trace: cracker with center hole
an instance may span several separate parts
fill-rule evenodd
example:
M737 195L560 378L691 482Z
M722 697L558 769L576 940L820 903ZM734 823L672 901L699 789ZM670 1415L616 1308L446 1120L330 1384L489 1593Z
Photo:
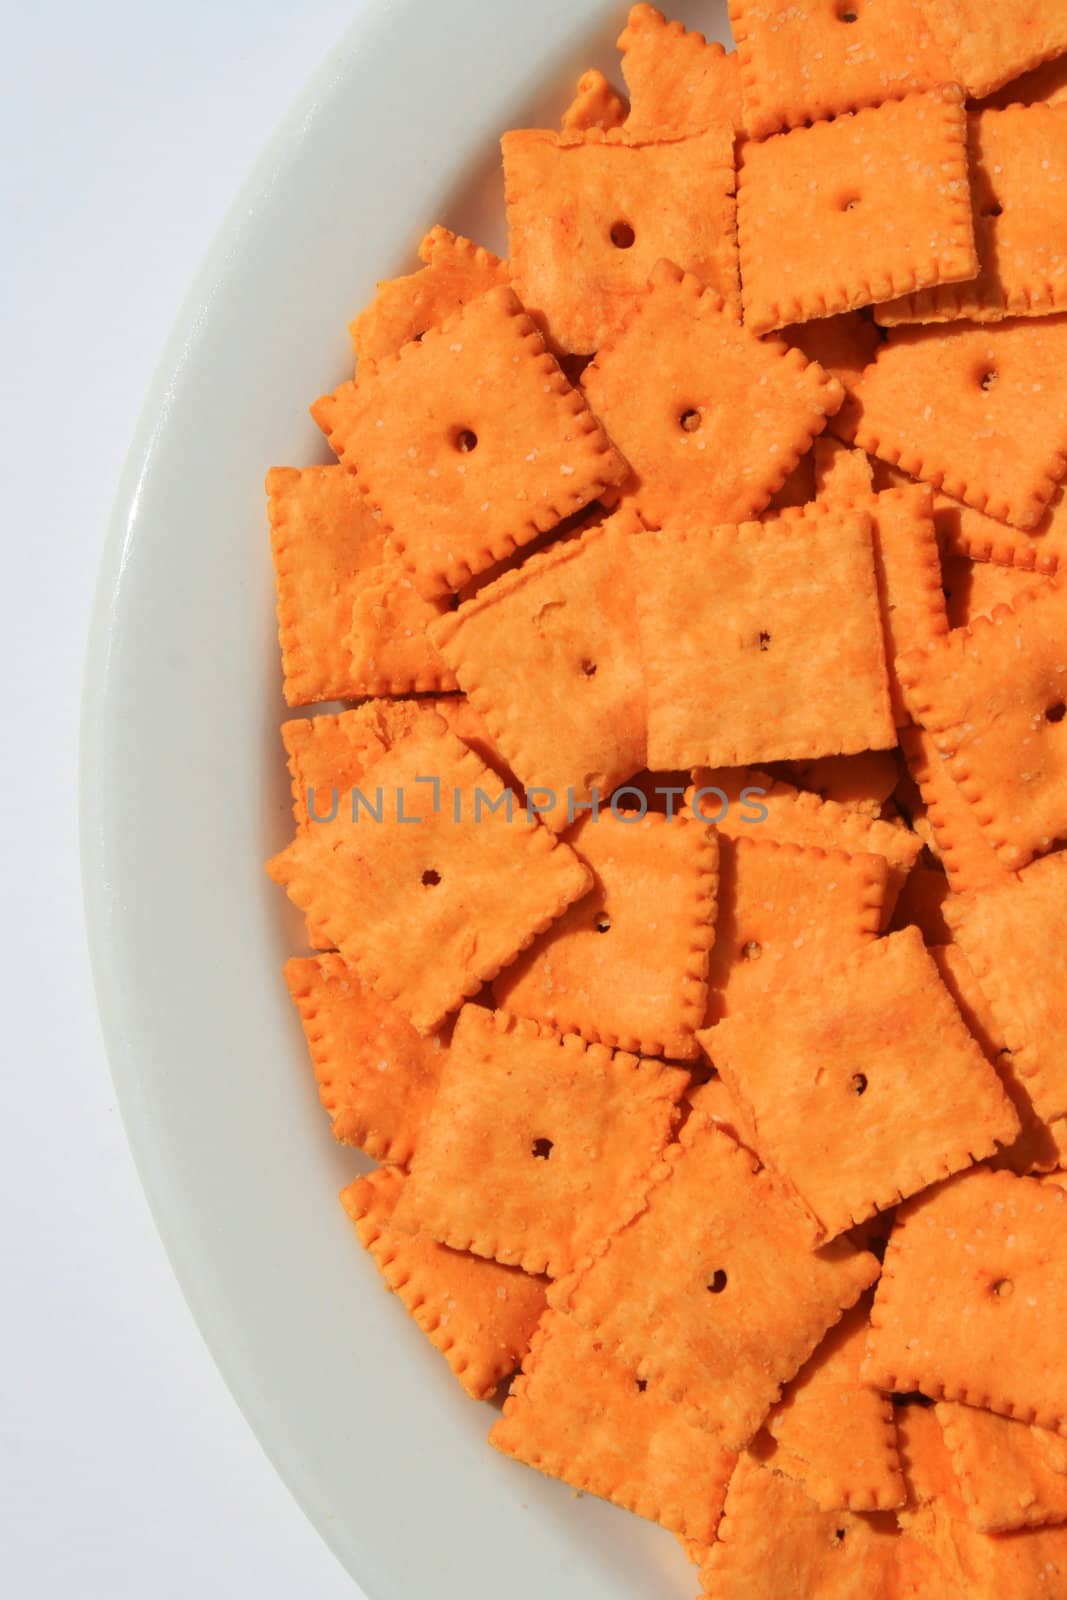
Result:
M500 779L440 723L436 729L416 729L373 764L348 805L329 821L297 835L288 848L268 863L268 872L335 945L364 982L401 1009L420 1033L430 1033L591 886L591 875L575 854L509 800Z
M338 954L327 954L316 957L291 959L286 963L285 976L291 998L297 1009L308 1046L323 1107L330 1116L335 1140L357 1147L376 1160L406 1165L410 1160L437 1088L448 1045L441 1037L422 1038L402 1014L364 985Z
M379 282L374 299L350 324L351 343L362 370L370 370L379 360L397 353L407 342L418 340L486 291L509 282L508 263L470 240L438 224L423 239L417 252L424 265L412 274Z
M580 354L592 354L618 331L659 260L666 257L676 261L721 296L735 318L739 312L733 131L723 124L685 139L638 141L627 131L594 129L583 134L530 130L508 132L501 140L513 278L524 305L557 347Z
M896 671L911 716L928 731L950 774L1004 866L1017 872L1067 834L1067 588L1054 581L1021 597L1014 608L998 608L991 617L979 617L970 628L951 632L924 649L898 657Z
M999 0L991 6L988 0L919 0L927 23L952 64L954 80L962 84L971 99L986 96L1012 79L1067 51L1067 14L1059 0Z
M550 1309L543 1319L488 1441L498 1450L582 1491L597 1495L664 1526L681 1537L706 1544L713 1540L736 1455L710 1443L706 1432L687 1423L680 1410L635 1376L634 1372L604 1353L594 1336L569 1317Z
M655 267L647 293L637 300L628 322L600 351L581 379L589 402L637 476L632 498L639 513L654 527L668 518L698 518L706 525L753 516L763 510L842 402L843 390L820 367L775 341L761 341L738 323L719 296L666 260Z
M954 629L971 627L980 617L990 617L999 606L1015 606L1026 593L1043 588L1050 580L1047 575L1012 566L1003 566L985 561L975 561L963 556L950 556L942 560L942 572L949 625Z
M967 121L959 89L951 86L883 104L741 147L736 198L744 322L757 333L850 311L933 286L973 278L978 271L967 164Z
M854 443L954 498L1026 531L1036 530L1067 469L1067 316L1009 320L991 325L954 324L893 329L854 391Z
M1067 1371L1062 1358L1062 1332L1067 1311L1067 1262L1061 1245L1067 1220L1067 1191L1037 1179L976 1168L910 1201L898 1214L875 1299L863 1378L881 1388L964 1402L1063 1432L1067 1430Z
M646 535L633 511L625 508L579 537L541 553L486 587L436 626L434 638L504 757L528 790L539 790L547 823L558 831L575 819L568 801L587 803L595 793L605 805L612 791L646 764L645 692L641 664L632 641L635 607L634 550Z
M870 751L848 756L834 756L792 763L792 772L798 786L817 795L824 800L833 800L874 820L880 818L899 781L900 772L895 751Z
M970 171L979 273L970 281L922 289L876 308L876 319L887 327L901 322L998 321L1010 316L1044 316L1067 309L1067 107L1015 107L1005 111L986 111L969 117Z
M631 98L626 130L637 137L668 137L725 124L735 132L742 131L741 81L738 55L677 21L668 21L659 10L647 2L631 6L627 23L617 42L622 58L622 72Z
M822 970L818 987L791 987L787 1003L733 1014L699 1036L703 1047L727 1084L751 1111L759 1155L791 1182L818 1222L822 1236L831 1238L1011 1142L1019 1132L1019 1121L998 1078L964 1024L917 929L907 929L870 945Z
M752 836L720 839L718 914L708 976L710 988L706 1026L734 1014L758 1016L782 989L802 984L844 952L857 949L876 938L883 920L888 868L883 857L852 854L774 841L757 830Z
M499 1007L610 1046L646 1055L685 1059L699 1055L695 1031L703 1024L708 990L708 959L715 936L719 851L715 832L690 818L650 813L642 817L608 812L580 820L564 837L592 872L594 887L494 981L493 994Z
M936 1410L971 1523L982 1533L998 1533L1067 1522L1067 1439L1054 1432L986 1411L952 1402L940 1402Z
M396 1167L378 1169L347 1187L340 1196L362 1245L370 1252L389 1289L394 1292L431 1344L441 1351L462 1387L473 1399L488 1399L524 1357L545 1308L545 1284L517 1269L448 1249L428 1239L414 1237L395 1228L392 1217L409 1181Z
M639 1214L554 1291L558 1308L571 1312L601 1343L728 1448L739 1448L753 1436L786 1384L799 1370L825 1334L879 1274L876 1259L839 1241L818 1252L812 1249L810 1221L785 1186L717 1126L702 1119L685 1127L681 1141L671 1147Z
M683 1070L583 1041L526 1019L467 1005L459 1016L433 1108L421 1131L408 1186L395 1218L399 1227L431 1236L450 1246L556 1278L565 1273L637 1211L679 1117L677 1107L689 1078Z
M512 290L505 286L491 289L393 356L381 358L370 373L317 400L311 411L341 461L371 502L421 593L430 600L457 589L626 479L628 469L577 391L572 389Z
M894 747L896 738L890 704L869 516L820 507L804 517L730 527L688 523L679 517L635 546L639 567L638 638L645 669L648 716L648 763L653 770L709 765L736 766Z
M957 785L933 738L922 728L912 725L901 729L901 745L911 773L919 787L940 859L953 892L961 895L1010 882L1012 874L1000 859L978 821L973 808Z
M1005 884L955 898L946 908L946 915L1000 1027L1003 1046L1012 1052L1013 1065L1037 1110L1047 1122L1067 1115L1067 1006L1062 979L1062 952L1067 942L1067 855L1054 854L1034 863L1024 874L1011 877Z
M1016 105L1058 105L1067 102L1067 55L1061 55L1011 81L992 95L983 99L981 109L1004 109Z
M600 70L593 68L584 72L578 80L574 97L561 117L561 128L565 131L585 132L594 129L606 130L621 127L627 116L627 105Z
M905 1499L891 1399L862 1384L860 1374L865 1352L869 1312L866 1298L843 1316L789 1386L764 1426L774 1447L766 1453L753 1446L774 1470L795 1479L821 1510L885 1511L900 1505Z

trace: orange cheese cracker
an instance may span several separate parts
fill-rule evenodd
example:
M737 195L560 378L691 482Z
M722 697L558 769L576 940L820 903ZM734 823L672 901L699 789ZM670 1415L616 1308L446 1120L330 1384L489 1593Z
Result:
M564 1273L637 1210L677 1119L676 1108L688 1080L683 1071L587 1043L525 1019L468 1005L460 1015L434 1105L420 1135L407 1189L396 1215L397 1226L554 1278Z
M766 506L842 402L842 388L819 367L776 342L762 342L738 323L718 295L667 261L653 271L648 292L637 300L628 320L600 351L581 379L590 404L637 474L633 500L640 514L654 527L667 518L699 517L705 525L753 516Z
M838 382L847 393L851 393L866 369L874 360L884 338L868 314L856 310L833 317L795 324L780 330L776 337L799 351L810 361L817 363Z
M1009 882L1011 874L1000 858L979 822L972 806L954 780L948 763L929 734L913 724L901 730L902 749L926 806L926 815L933 832L937 852L953 892L961 894Z
M581 354L593 353L618 330L660 258L668 257L693 273L737 311L738 281L733 130L718 125L687 138L639 141L628 131L592 129L584 133L525 130L506 133L502 141L512 274L525 308L546 330L555 347Z
M824 435L817 439L813 447L813 460L816 495L822 500L849 501L860 495L867 494L872 490L872 472L871 463L863 451L851 450L838 440Z
M742 146L739 164L737 217L745 325L760 333L808 320L843 313L929 287L975 277L977 269L967 164L967 122L959 90L953 87L911 96Z
M411 1158L420 1130L435 1095L446 1050L445 1040L422 1038L393 1006L379 999L335 953L289 960L284 975L308 1044L323 1107L330 1116L335 1139L356 1146L378 1161L406 1164Z
M627 105L600 70L593 68L584 72L578 80L574 97L561 117L561 128L565 131L585 132L594 129L606 130L622 126L627 116Z
M1067 1371L1062 1360L1062 1330L1067 1309L1067 1266L1061 1246L1067 1215L1067 1192L1037 1179L976 1168L913 1200L898 1214L875 1299L864 1377L878 1387L960 1401L1062 1431L1067 1427Z
M1067 545L1067 499L1061 484L1036 525L1027 532L997 520L942 493L935 493L934 512L940 544L945 557L962 556L975 561L1052 575L1057 571Z
M648 713L648 761L652 769L674 769L701 764L729 766L848 753L895 745L874 565L871 525L867 515L821 509L801 517L733 526L691 525L680 518L641 540L638 636L645 669Z
M349 325L353 348L362 369L366 370L385 357L393 355L408 342L421 339L429 329L438 326L469 302L493 287L509 282L509 265L489 251L441 226L435 226L422 240L418 253L424 265L413 274L379 282L373 302Z
M441 1351L461 1385L475 1399L487 1399L521 1362L545 1307L545 1284L519 1270L446 1248L428 1239L412 1237L393 1226L393 1216L408 1181L397 1167L378 1169L345 1189L340 1197L362 1244L370 1252L389 1289L395 1293L431 1344Z
M1067 14L1058 0L999 0L993 5L987 0L920 0L927 24L952 63L954 78L964 86L969 96L978 98L988 95L1008 81L1039 66L1044 61L1067 52Z
M557 1291L559 1308L570 1311L610 1351L730 1449L747 1442L828 1329L878 1275L877 1260L839 1241L819 1252L812 1250L810 1223L779 1179L755 1166L754 1158L717 1126L702 1119L668 1152L664 1172L650 1189L643 1210Z
M1067 1439L1054 1432L990 1412L952 1402L940 1402L936 1409L971 1523L983 1533L1004 1533L1024 1528L1067 1523Z
M509 806L502 783L467 746L440 724L434 729L417 729L379 759L329 822L315 824L268 864L269 872L381 998L395 1002L420 1032L431 1032L592 885L589 872L573 853L517 806Z
M707 994L709 953L715 934L719 850L714 831L683 815L669 820L663 814L629 815L608 811L579 821L564 837L593 873L594 887L494 981L494 998L500 1007L616 1048L677 1059L697 1056L696 1029L703 1023Z
M646 2L631 6L627 23L617 42L622 55L622 69L630 97L630 111L626 126L629 133L642 137L664 137L724 124L737 131L741 128L741 87L738 55L676 21L668 21L658 9Z
M1062 104L1067 100L1067 55L1061 55L1010 81L992 95L982 99L982 109L1004 109L1013 105Z
M873 820L881 817L899 782L900 774L896 753L892 751L871 751L849 756L834 756L792 763L791 770L798 786L817 795L822 799L836 801L847 808L859 811Z
M1050 580L1046 575L1014 566L1003 566L987 561L974 561L965 556L950 556L942 560L943 582L949 623L953 629L970 627L979 617L989 617L998 606L1014 606L1026 593L1043 587Z
M414 576L419 592L430 599L457 589L625 479L628 469L577 392L568 383L511 289L503 285L486 292L423 337L378 362L371 373L320 398L311 409L340 459L379 512L397 551Z
M969 120L971 179L979 272L972 280L923 289L877 308L876 317L884 326L902 322L997 321L1009 316L1044 316L1067 308L1067 225L1062 199L1067 181L1067 107L1036 106L973 114Z
M701 1035L701 1044L726 1082L752 1113L758 1152L792 1184L830 1238L1014 1140L1020 1122L998 1079L965 1026L916 929L908 929L865 947L821 973L819 986L790 989L787 1004L770 1005L756 1012L732 1015Z
M854 391L854 443L963 502L1026 531L1036 529L1067 468L1067 316L1036 319L1014 318L990 326L966 324L894 329Z
M912 717L928 731L949 772L1005 867L1017 871L1067 833L1067 725L1064 721L1067 692L1067 590L1054 581L1024 595L1014 608L998 608L991 617L979 617L970 628L952 631L926 648L898 658L897 674Z
M897 903L888 929L893 933L910 926L917 928L928 947L944 944L951 940L951 933L944 919L943 907L951 891L944 869L936 860L928 861L921 858L909 875Z
M710 1442L706 1433L687 1422L679 1409L626 1367L603 1352L594 1336L570 1318L550 1309L543 1319L489 1439L498 1450L588 1493L598 1495L660 1524L687 1539L708 1543L714 1535L736 1456Z
M489 585L438 624L435 639L505 758L527 789L539 791L538 804L549 825L559 830L575 819L572 804L589 802L595 791L605 805L613 789L646 765L645 693L641 665L632 644L635 604L633 547L645 534L634 512L624 507L606 522L540 554Z

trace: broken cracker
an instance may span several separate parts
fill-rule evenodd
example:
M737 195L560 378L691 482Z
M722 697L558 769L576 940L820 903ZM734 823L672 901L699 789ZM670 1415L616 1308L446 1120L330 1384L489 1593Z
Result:
M561 129L583 132L593 129L606 130L619 127L625 122L628 110L626 103L613 88L609 81L599 69L593 68L584 72L578 80L575 95L561 117Z
M437 327L469 302L493 287L509 282L508 263L466 238L438 225L423 238L418 253L424 267L409 275L381 281L370 305L349 325L355 355L365 372L383 358L396 354L407 342L420 340L430 328Z
M873 362L884 339L868 314L858 311L845 313L834 317L796 324L782 329L775 337L801 352L808 360L816 363L837 380L848 395L855 388L867 367Z
M1014 566L1004 566L987 561L975 561L966 556L954 555L942 559L942 570L949 624L953 629L970 627L980 617L990 617L998 606L1013 606L1028 592L1042 588L1049 581L1046 575Z
M833 800L874 820L880 818L899 781L900 772L895 751L870 751L848 756L833 756L791 763L796 785L817 795L824 800Z
M724 124L737 133L742 127L741 86L739 56L676 21L668 21L656 7L643 3L631 6L626 26L616 42L622 54L622 71L630 96L630 110L626 125L628 133L642 137L667 137Z
M951 1402L941 1402L935 1407L971 1523L982 1533L1000 1533L1067 1522L1067 1440L1057 1433L983 1410Z
M988 95L1012 79L1067 51L1067 15L1058 0L999 0L992 6L985 0L919 0L927 24L952 64L954 80L963 85L969 97L978 98Z

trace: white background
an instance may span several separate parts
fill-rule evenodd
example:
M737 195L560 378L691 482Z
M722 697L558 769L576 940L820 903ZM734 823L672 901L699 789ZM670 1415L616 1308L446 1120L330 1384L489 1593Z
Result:
M131 1163L103 1056L84 944L76 816L77 733L83 656L99 553L122 458L162 345L196 267L263 142L317 63L365 3L361 0L25 0L4 6L0 102L0 401L6 450L3 476L0 656L3 690L3 895L0 922L4 1038L0 1108L0 1591L13 1600L275 1600L359 1600L357 1591L278 1480L218 1376L174 1282Z

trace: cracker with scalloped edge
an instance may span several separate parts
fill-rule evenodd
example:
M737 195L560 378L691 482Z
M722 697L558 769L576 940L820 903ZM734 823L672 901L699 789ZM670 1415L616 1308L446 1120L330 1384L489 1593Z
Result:
M935 1407L971 1523L982 1533L1001 1533L1067 1522L1067 1439L1054 1432L969 1406L943 1401Z
M584 72L578 80L574 97L561 116L561 130L584 132L593 129L606 130L621 127L628 115L628 106L600 69L592 68Z
M741 81L738 55L677 21L669 21L652 4L642 3L631 6L626 26L616 42L622 54L622 71L630 96L630 110L626 125L629 132L641 137L666 137L725 124L738 133L742 127Z
M525 307L560 349L591 355L618 332L659 260L675 260L722 298L734 319L740 313L733 134L725 124L685 138L639 141L628 131L595 129L581 133L526 130L507 132L501 141L513 279Z
M494 1000L501 1008L612 1047L652 1056L685 1059L699 1055L695 1032L704 1019L707 998L709 953L715 938L719 853L717 837L711 829L682 814L670 820L662 814L624 816L608 810L598 817L587 815L566 833L566 841L593 872L593 891L575 904L533 945L493 981Z
M1067 942L1067 855L1059 853L1041 859L1000 886L955 897L946 907L946 916L1000 1027L1003 1046L1011 1051L1014 1068L1040 1116L1048 1122L1067 1115L1067 1006L1062 979L1062 952Z
M999 606L1015 606L1022 597L1031 591L1043 588L1049 580L1048 575L1013 566L1005 566L986 561L975 561L965 556L953 555L942 559L942 575L948 619L951 629L968 628L980 617L990 617Z
M412 274L379 282L374 299L349 325L353 348L362 369L369 370L377 361L397 353L408 341L420 341L429 329L437 326L487 290L509 282L508 263L464 237L437 224L422 240L417 253L424 265Z
M1067 496L1061 484L1036 526L1027 532L997 520L940 492L934 494L934 517L944 558L965 557L977 562L1054 576L1067 549ZM893 487L914 481L883 463L876 463L875 475L879 488L893 480Z
M298 1012L311 1058L322 1104L331 1119L333 1135L339 1142L357 1147L376 1160L404 1165L410 1160L436 1092L447 1047L442 1037L422 1038L400 1012L365 986L337 953L289 960L284 969L290 996Z
M1004 109L1016 105L1060 105L1067 101L1067 55L1060 55L1009 82L999 90L982 100L980 109Z
M826 0L729 0L729 10L741 65L744 124L750 138L761 139L784 128L813 123L951 83L954 76L947 58L930 34L916 0L828 4Z
M976 817L974 810L954 780L948 765L930 734L915 724L901 729L901 747L926 807L926 815L932 829L937 852L953 892L960 895L1010 882L1011 872L1001 861Z
M362 979L406 1014L419 1032L430 1033L591 886L591 875L571 850L517 806L509 804L501 780L440 723L436 729L416 729L373 764L347 807L329 821L301 834L267 865L270 876L331 940Z
M841 314L837 316L793 325L780 330L774 337L799 351L809 360L816 363L834 378L849 396L867 368L874 361L884 338L868 314L857 311ZM830 425L836 430L836 421Z
M732 527L672 520L660 531L647 533L635 548L640 567L637 611L639 648L644 662L648 716L648 761L653 770L709 765L735 766L895 747L869 516L820 506L806 515Z
M815 441L813 448L814 479L816 496L821 499L850 501L872 491L873 477L871 464L864 451L852 449L833 437L823 435Z
M754 516L766 506L843 401L842 387L818 366L778 342L760 340L740 325L719 296L666 260L658 264L623 328L600 350L581 380L589 402L637 475L631 497L640 515L654 527L668 518L698 518L706 525Z
M830 1238L1012 1142L1019 1132L1019 1121L998 1078L964 1024L917 929L909 928L866 946L821 971L818 987L791 986L789 1003L731 1015L699 1036L703 1049L752 1115L759 1154L790 1182L818 1222L822 1236Z
M677 1106L689 1079L682 1070L589 1043L527 1019L468 1005L459 1016L435 1101L422 1130L411 1166L411 1180L396 1213L396 1226L533 1272L559 1278L636 1212L678 1119Z
M707 1544L713 1537L737 1455L709 1443L707 1433L687 1422L679 1409L601 1349L595 1337L571 1318L550 1309L543 1319L488 1441L498 1450L584 1492L592 1493L664 1526L683 1538Z
M973 278L978 270L967 168L967 121L959 89L950 87L894 100L741 147L737 191L738 238L745 324L758 333L847 312L934 286Z
M908 1202L898 1214L875 1299L863 1378L881 1388L959 1401L1067 1432L1067 1370L1062 1359L1062 1332L1067 1311L1067 1260L1061 1247L1067 1218L1067 1191L1037 1179L977 1167Z
M896 671L912 718L928 731L950 774L1005 868L1017 872L1067 834L1067 588L1054 579L1022 596L1014 608L997 608L991 617L979 617L970 628L952 631L923 649L898 657Z
M629 469L578 392L571 387L511 288L502 285L483 294L416 341L376 363L371 372L316 400L311 411L338 457L377 511L398 555L412 573L419 593L432 600L457 589L626 479Z
M880 819L901 778L896 751L867 751L855 755L826 757L791 763L791 774L797 786L815 794L824 800L833 800L874 820Z
M495 581L435 625L433 637L505 759L528 790L538 789L545 822L557 831L575 820L573 806L597 796L605 805L613 789L646 765L646 722L643 672L632 643L635 604L634 551L645 534L635 513L626 507L576 539L551 547Z
M979 272L967 282L947 282L915 291L876 307L876 318L884 327L908 322L933 323L957 321L996 322L1012 316L1041 317L1067 309L1067 224L1062 199L1067 178L1067 107L1040 105L973 114L968 118L970 173Z
M865 1296L829 1333L789 1386L765 1423L766 1440L758 1438L752 1450L773 1469L794 1479L822 1510L885 1511L900 1505L905 1499L891 1399L861 1383L860 1373L865 1353L869 1308Z
M428 629L447 608L445 600L428 600L418 593L410 576L398 559L387 549L388 560L361 573L353 585L351 622L344 641L349 652L351 681L357 694L378 696L443 693L457 689L456 679L432 644Z
M687 1138L691 1138L700 1125L714 1124L738 1144L745 1147L756 1159L755 1134L747 1108L735 1096L715 1071L711 1069L710 1076L688 1091L686 1099L689 1109L687 1124Z
M1010 80L1067 51L1067 13L1058 0L999 0L992 6L988 0L920 0L927 24L952 64L954 79L962 85L970 98L982 98Z
M811 971L822 972L828 962L875 939L882 924L888 869L884 858L869 854L859 855L776 841L757 831L753 835L720 839L718 914L708 974L709 990L705 1027L728 1015L761 1015L778 992L806 982Z
M488 1399L524 1357L545 1308L545 1283L513 1267L503 1266L403 1232L395 1227L392 1217L409 1181L397 1167L382 1167L344 1189L340 1198L361 1242L373 1258L389 1289L396 1294L425 1337L443 1354L461 1385L473 1399Z
M553 1303L574 1315L602 1344L728 1448L739 1448L753 1436L788 1380L796 1374L825 1334L878 1275L877 1260L838 1241L818 1252L812 1248L811 1223L786 1186L714 1124L701 1118L685 1125L681 1140L670 1148L640 1212L553 1291Z
M1037 528L1067 469L1067 315L1036 319L1014 318L990 325L953 324L894 328L853 392L853 439L860 447L990 516L1030 533Z

